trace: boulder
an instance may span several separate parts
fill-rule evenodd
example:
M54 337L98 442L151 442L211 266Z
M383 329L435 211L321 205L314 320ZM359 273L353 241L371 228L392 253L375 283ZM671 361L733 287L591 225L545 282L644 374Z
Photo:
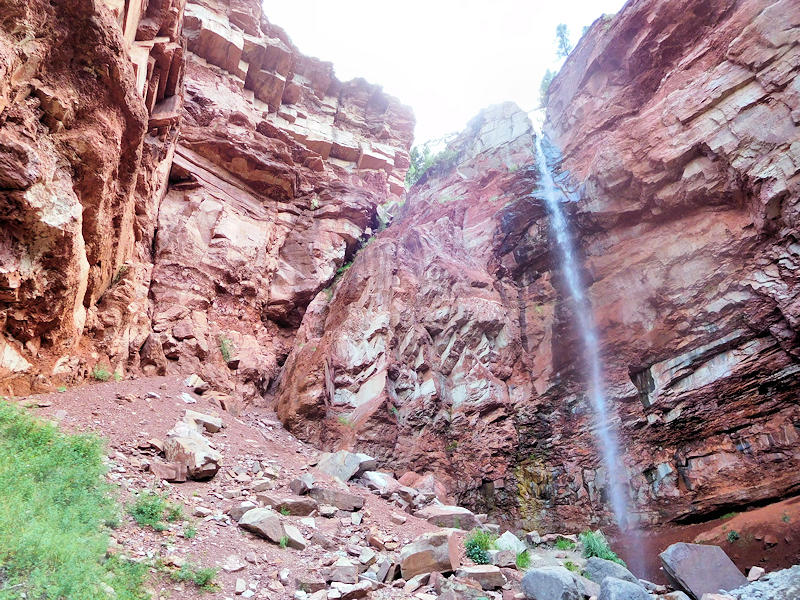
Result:
M257 507L256 503L249 501L244 501L232 507L226 511L231 518L233 520L237 522L240 520L245 513Z
M460 552L455 534L450 531L438 531L424 534L411 543L402 548L400 555L400 565L402 577L407 580L416 575L435 571L446 573L454 571L457 567Z
M609 576L606 576L600 585L600 594L598 600L651 600L648 592L640 585L624 580Z
M495 548L502 550L507 550L515 553L515 555L527 550L527 545L510 531L507 531L498 537L494 544Z
M286 514L297 516L306 516L311 514L318 508L318 504L313 498L306 496L284 496L272 493L261 493L256 496L257 500L265 505L270 505L273 509Z
M507 582L506 578L501 572L500 567L493 565L478 565L476 566L462 567L456 570L456 576L476 580L484 590L493 590L503 586Z
M361 472L373 469L377 466L377 461L373 458L365 454L359 453L353 453L345 450L341 450L334 453L326 453L322 455L317 465L318 469L344 482Z
M285 534L285 530L278 513L268 508L254 508L243 514L238 523L240 527L272 542L278 545Z
M517 555L515 552L508 550L493 550L489 551L492 564L502 568L516 568L516 559Z
M525 598L532 600L583 600L583 595L571 572L564 567L553 566L537 568L529 570L522 579L522 590Z
M700 600L705 593L713 593L735 589L748 583L746 578L720 547L716 546L685 543L679 542L670 546L663 552L659 556L665 572L674 586L683 590L696 600Z
M590 557L587 561L584 567L584 575L593 581L599 584L607 577L612 577L633 583L639 585L639 580L625 567L615 562L596 557Z
M284 523L283 526L284 534L287 539L287 544L289 547L301 550L305 549L309 543L303 536L297 527L288 523Z
M224 425L222 419L219 417L210 415L187 409L184 414L184 421L189 422L193 422L200 426L210 433L215 433L221 430Z
M344 583L349 584L353 584L357 582L358 578L358 569L357 565L347 558L343 557L337 560L330 568L326 577L327 581Z
M389 495L400 488L399 482L390 474L377 471L366 471L361 476L361 480L365 486L383 496Z
M198 480L206 480L211 478L218 472L223 455L211 447L207 440L200 434L196 432L192 433L192 429L188 427L172 429L176 434L168 435L164 445L165 456L168 462L184 464L189 477Z
M416 512L415 516L424 519L438 527L456 528L467 530L471 530L479 525L477 518L471 511L463 507L452 505L429 505Z
M346 491L335 489L318 487L314 487L310 490L309 495L320 504L332 505L341 510L352 511L360 510L364 504L364 498Z
M289 487L293 493L299 496L308 493L314 484L314 476L310 473L305 473L299 477L294 479L289 483Z

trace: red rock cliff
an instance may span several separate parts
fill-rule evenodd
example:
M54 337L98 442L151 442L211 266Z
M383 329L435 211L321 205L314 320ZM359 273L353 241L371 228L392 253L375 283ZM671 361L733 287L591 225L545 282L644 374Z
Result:
M412 111L362 79L344 83L335 78L332 65L300 54L283 31L267 22L257 1L119 0L51 3L4 1L2 7L0 171L4 186L0 215L5 234L0 243L0 380L14 392L80 380L98 364L110 372L198 372L220 389L252 398L264 391L277 373L307 304L377 225L379 207L401 194L413 129Z
M594 23L551 87L546 131L562 152L559 182L580 200L568 206L601 336L606 385L622 442L630 502L644 522L687 519L788 494L798 489L798 348L797 223L800 145L800 11L796 2L630 2L617 16ZM579 527L603 517L606 474L597 462L579 345L536 180L530 123L518 109L506 105L483 113L453 145L450 159L412 190L400 219L361 252L332 293L313 301L287 363L278 398L279 415L293 431L329 446L352 445L380 456L397 470L435 471L460 500L476 508L517 514L533 525L569 524Z

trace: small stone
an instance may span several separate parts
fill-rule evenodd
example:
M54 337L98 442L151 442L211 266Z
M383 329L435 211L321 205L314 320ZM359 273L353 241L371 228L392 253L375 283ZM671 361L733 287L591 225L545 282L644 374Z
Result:
M223 563L222 568L227 572L236 572L241 570L245 568L246 564L239 556L235 555L229 555Z
M247 589L247 585L246 581L242 578L237 578L235 584L235 594L240 595L244 593Z
M401 525L405 523L407 521L407 517L401 513L397 513L393 512L390 516L390 519L393 523Z
M753 566L749 571L747 577L748 581L752 582L756 581L762 577L766 572L764 568L759 566Z

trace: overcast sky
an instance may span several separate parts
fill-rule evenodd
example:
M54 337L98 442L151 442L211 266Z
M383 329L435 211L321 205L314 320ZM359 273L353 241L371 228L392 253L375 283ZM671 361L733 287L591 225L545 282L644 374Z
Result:
M264 0L264 10L270 21L284 28L302 52L334 63L336 73L340 80L363 77L413 107L417 120L415 139L417 143L463 129L468 120L485 106L511 99L526 110L535 109L538 103L540 81L546 69L559 67L555 52L555 30L558 23L567 23L573 44L577 42L583 29L601 15L618 11L625 0L408 0L397 2L368 0Z

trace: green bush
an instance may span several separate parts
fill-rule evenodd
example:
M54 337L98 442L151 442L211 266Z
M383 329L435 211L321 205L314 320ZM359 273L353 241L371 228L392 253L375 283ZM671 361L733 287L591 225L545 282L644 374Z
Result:
M287 548L289 541L289 537L285 535L280 538L279 543L279 547L283 549Z
M214 580L218 572L215 568L199 568L187 563L178 570L169 575L173 580L183 582L192 582L201 589L205 591L211 591L217 589L217 585Z
M739 539L740 539L740 537L739 533L735 530L730 530L727 535L727 539L729 543L733 543Z
M487 551L491 549L497 537L491 533L481 530L476 529L467 537L464 543L466 554L471 560L477 564L489 564L490 558Z
M531 563L531 558L527 549L517 554L516 561L516 565L519 570L525 570L529 568Z
M165 497L151 492L141 492L136 497L134 503L128 506L128 512L140 526L148 526L157 531L164 531L167 527L163 521L174 522L183 519L183 511L182 506L169 503Z
M565 538L559 538L555 545L557 549L566 551L567 550L571 550L577 547L575 543Z
M95 365L92 371L92 377L96 380L104 382L109 380L111 377L111 373L104 367L100 365Z
M7 600L23 598L30 600L60 599L87 600L110 598L113 590L116 600L143 600L149 597L142 588L148 567L117 557L107 557L108 531L105 525L117 519L118 507L105 480L104 449L102 441L96 436L63 434L54 426L37 421L16 407L0 401L0 535L0 598Z
M568 570L576 573L580 571L580 569L577 564L571 561L565 561L564 566Z
M594 532L587 530L578 535L583 547L583 554L585 558L596 557L615 562L623 566L626 566L623 560L619 558L617 554L612 551L605 537L600 530Z

